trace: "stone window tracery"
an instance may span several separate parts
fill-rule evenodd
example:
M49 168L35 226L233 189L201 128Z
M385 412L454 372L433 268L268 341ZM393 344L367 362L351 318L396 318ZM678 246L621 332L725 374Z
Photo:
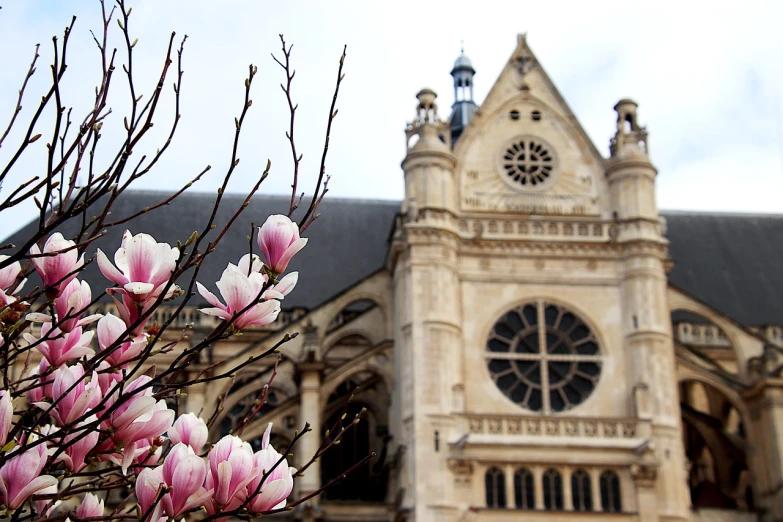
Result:
M548 413L566 411L583 402L596 387L601 371L601 356L598 340L588 325L574 313L559 305L539 301L517 307L504 314L494 325L488 336L486 356L490 376L502 392L515 403L531 411Z
M534 482L534 477L530 470L523 468L515 470L514 477L514 489L515 505L517 509L531 510L535 509Z
M619 476L614 471L604 471L600 476L600 491L602 511L607 512L614 512L618 513L622 511L620 484Z
M508 143L501 151L499 159L499 164L507 181L517 188L534 189L549 185L554 178L557 168L557 159L552 147L538 137L519 137Z
M544 506L546 510L564 510L563 489L562 478L560 473L554 469L549 469L544 472L543 478L544 500Z
M576 470L571 477L571 487L573 507L574 511L593 511L592 498L592 493L590 477L586 471L582 470Z
M494 467L487 470L485 474L485 481L486 503L487 507L492 508L506 508L505 483L505 479L503 471L498 468Z

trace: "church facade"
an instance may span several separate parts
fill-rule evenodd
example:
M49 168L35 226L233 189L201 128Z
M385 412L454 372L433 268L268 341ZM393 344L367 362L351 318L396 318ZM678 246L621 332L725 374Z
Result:
M281 388L277 406L253 424L258 435L270 419L281 428L309 421L317 434L333 429L350 394L349 416L365 410L354 436L300 481L300 495L313 491L372 450L378 456L294 516L332 520L456 521L489 520L783 520L783 384L780 374L783 308L773 303L769 323L744 324L669 280L674 266L667 237L669 221L688 236L688 215L660 216L655 199L655 172L633 100L617 103L617 129L607 159L598 152L520 35L516 50L480 108L472 100L473 67L463 54L454 65L455 101L449 121L441 120L434 91L419 92L415 117L406 129L405 198L391 223L383 266L297 319L287 330L305 329L299 341L284 349L287 358L272 387ZM266 381L258 374L250 386L229 393L224 412ZM319 448L320 437L308 433L296 454L306 458ZM687 271L706 270L697 258ZM207 393L207 404L219 400Z
M273 444L284 447L306 421L313 428L295 448L294 465L300 466L358 415L360 420L307 471L296 487L304 496L335 480L333 487L287 515L298 520L420 522L596 520L631 521L783 521L783 323L781 247L769 244L771 237L783 237L783 216L659 213L655 197L656 172L634 101L623 99L616 104L617 126L607 158L595 147L521 36L508 62L480 108L472 100L474 68L463 54L454 65L455 101L450 118L442 119L434 91L419 91L415 117L405 130L404 201L325 200L310 243L298 256L300 285L283 303L284 311L274 325L217 343L192 370L219 373L232 363L268 349L286 334L300 333L283 347L276 367L267 358L238 372L231 382L192 389L179 403L180 411L218 412L210 440L216 440L247 414L272 376L266 403L242 435L255 443L269 422L274 422ZM184 195L164 210L166 219L140 217L131 228L170 242L189 235L182 222L198 222L201 195ZM225 239L221 261L239 259L247 245L242 231ZM287 207L286 198L256 198L247 211L263 216ZM210 319L193 308L182 314L181 323L193 323L193 339L210 329ZM146 193L124 199L128 216L152 196ZM369 463L340 478L345 469L372 452ZM202 272L219 274L224 262Z

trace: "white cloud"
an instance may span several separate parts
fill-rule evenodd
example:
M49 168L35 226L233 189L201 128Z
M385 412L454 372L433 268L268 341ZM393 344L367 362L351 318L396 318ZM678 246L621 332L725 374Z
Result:
M550 2L510 1L370 2L364 1L306 2L143 0L134 3L131 30L139 37L135 64L139 85L148 93L155 81L170 30L187 35L181 128L155 176L142 181L138 187L176 189L208 163L214 167L196 188L211 191L219 184L228 162L234 117L241 107L242 84L249 62L259 66L252 107L240 149L241 164L230 187L234 191L248 190L270 157L274 172L262 189L267 193L286 193L290 184L290 153L284 135L288 116L278 84L283 76L268 54L279 53L279 32L294 44L295 96L299 103L297 143L304 156L304 188L312 191L340 50L348 43L346 78L340 98L328 163L333 197L401 198L403 186L400 164L404 151L403 127L413 114L415 93L425 85L439 91L442 116L446 117L453 93L449 73L462 39L477 71L477 99L482 100L512 52L517 32L527 32L532 48L602 152L614 128L613 104L626 95L639 101L641 118L650 131L653 159L659 170L659 199L662 206L697 209L777 212L782 172L779 110L783 75L777 64L783 48L776 25L783 11L778 2L749 2L730 10L708 2ZM5 2L0 13L0 44L4 82L0 83L0 126L8 119L15 94L36 42L42 43L41 61L35 81L29 86L24 115L29 115L46 85L51 51L50 35L60 34L72 11L78 15L64 96L84 112L97 79L97 52L87 29L99 29L97 1L85 0L55 4L42 0L21 2ZM107 143L119 140L127 97L121 71L118 67L115 113L104 134ZM147 150L154 152L173 110L167 99ZM6 236L30 215L28 211L4 216L0 236ZM738 164L753 165L744 190L716 179L736 179ZM22 162L14 182L43 170L41 157ZM16 132L0 150L0 165L4 165L22 136ZM35 143L42 154L46 139ZM699 198L686 198L698 187Z

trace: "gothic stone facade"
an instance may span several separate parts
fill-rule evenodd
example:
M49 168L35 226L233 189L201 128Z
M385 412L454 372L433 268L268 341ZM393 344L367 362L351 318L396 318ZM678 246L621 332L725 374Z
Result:
M242 435L255 440L271 420L276 445L284 445L305 421L314 428L295 450L295 465L316 452L327 429L333 432L347 406L347 419L364 410L359 424L309 470L297 486L299 495L313 492L371 451L372 461L288 516L300 519L442 522L531 520L724 521L783 520L783 381L781 374L783 307L779 301L781 249L758 250L753 238L783 231L782 216L660 215L655 200L656 174L632 100L617 103L617 130L607 159L598 152L521 36L513 54L480 108L472 102L473 67L463 55L454 66L456 101L450 123L439 119L433 91L421 90L414 120L408 127L404 202L327 201L310 245L300 255L301 285L283 304L288 309L272 327L219 343L192 370L226 359L213 373L268 348L286 333L301 332L285 346L264 408ZM240 372L231 383L192 390L180 402L181 411L220 411L211 437L215 440L246 414L273 373L269 360ZM174 215L132 227L168 241L188 235ZM216 274L247 247L242 230L212 272ZM209 319L189 309L181 323L194 322L193 338L209 327ZM262 216L278 209L285 198L267 198L249 210ZM171 204L195 220L203 205L188 200ZM737 244L712 232L734 231ZM731 257L751 260L729 267L722 262ZM742 281L727 294L729 281ZM179 227L168 238L165 226Z

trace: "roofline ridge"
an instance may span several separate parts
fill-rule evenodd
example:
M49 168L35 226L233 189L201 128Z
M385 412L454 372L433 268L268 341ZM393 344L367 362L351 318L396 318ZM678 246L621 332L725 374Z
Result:
M660 209L659 213L663 215L668 214L703 216L721 216L744 217L775 218L783 218L783 213L767 213L755 212L733 211L704 211L680 209Z

